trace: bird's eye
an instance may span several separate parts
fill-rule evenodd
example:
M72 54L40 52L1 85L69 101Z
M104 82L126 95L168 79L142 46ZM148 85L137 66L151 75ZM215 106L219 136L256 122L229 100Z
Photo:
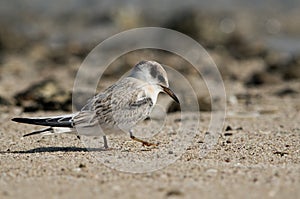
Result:
M163 76L162 75L158 75L158 77L157 77L160 82L165 83L166 83L166 82Z

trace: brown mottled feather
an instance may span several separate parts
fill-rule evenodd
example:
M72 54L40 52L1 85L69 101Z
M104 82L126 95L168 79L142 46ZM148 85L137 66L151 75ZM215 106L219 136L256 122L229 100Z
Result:
M108 88L103 92L97 95L92 99L89 102L82 110L82 111L73 118L73 122L76 127L86 127L93 126L99 124L103 128L119 128L128 130L132 127L138 122L148 117L153 107L153 103L151 99L145 95L145 91L141 88L148 85L148 84L134 78L127 77L114 84Z

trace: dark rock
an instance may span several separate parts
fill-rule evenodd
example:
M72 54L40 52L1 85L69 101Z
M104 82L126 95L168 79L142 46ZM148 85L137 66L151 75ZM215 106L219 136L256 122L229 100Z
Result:
M25 112L33 112L39 110L58 110L71 111L71 104L72 100L71 93L64 91L53 79L49 79L32 85L27 89L19 93L14 96L17 105L23 107Z
M0 97L0 105L11 105L12 103L7 99L1 96Z
M253 86L259 86L265 84L273 84L282 82L281 77L279 75L273 74L263 71L259 72L257 72L253 73L251 77L247 80L245 84L250 87Z
M299 79L300 77L300 55L293 55L295 56L285 57L284 57L275 61L274 60L272 61L267 62L268 65L267 70L268 72L280 75L284 80L288 80Z
M262 73L254 73L246 83L246 85L250 86L251 85L262 85L264 83L264 79L262 75L260 74Z
M281 89L274 93L276 95L280 97L292 95L295 95L299 93L293 89L289 88L284 88L282 89Z

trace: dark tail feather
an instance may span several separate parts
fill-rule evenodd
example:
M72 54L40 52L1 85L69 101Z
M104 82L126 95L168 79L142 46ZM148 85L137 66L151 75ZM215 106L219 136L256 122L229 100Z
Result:
M19 122L19 123L23 123L39 125L43 126L60 127L72 127L72 120L71 122L72 117L70 116L66 117L62 116L63 117L58 117L40 118L13 118L12 121Z
M22 136L25 137L37 134L41 134L41 133L49 131L51 133L53 133L53 129L54 128L50 127L42 130L35 131L24 135Z

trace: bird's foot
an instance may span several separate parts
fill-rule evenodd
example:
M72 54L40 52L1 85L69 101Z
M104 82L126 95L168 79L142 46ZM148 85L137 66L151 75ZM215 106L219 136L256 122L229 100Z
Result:
M158 144L153 143L145 141L141 139L137 138L131 134L130 137L132 139L138 142L142 143L143 146L158 146Z

